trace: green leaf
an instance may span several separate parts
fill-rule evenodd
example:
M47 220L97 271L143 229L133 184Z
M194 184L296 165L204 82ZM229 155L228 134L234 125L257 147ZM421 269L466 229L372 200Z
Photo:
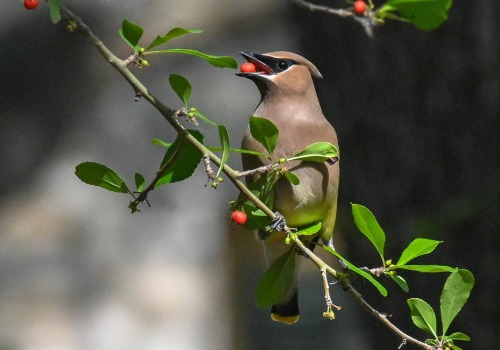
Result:
M154 47L164 44L173 39L180 36L187 34L196 34L204 32L202 31L204 30L195 29L173 28L173 29L169 31L166 35L162 36L157 36L157 37L151 44L147 46L146 50L148 50Z
M419 328L428 333L434 335L437 339L436 330L436 317L434 311L430 305L421 299L417 298L411 298L407 300L407 302L411 311L411 316L414 324Z
M224 68L237 68L238 66L237 62L232 57L228 56L218 56L206 54L196 50L190 49L168 49L166 50L152 51L148 51L143 54L147 55L152 54L177 53L186 54L195 56L201 58L205 60L210 64L215 67Z
M377 17L389 17L391 12L397 11L400 15L403 18L414 24L418 28L424 30L431 30L435 29L448 19L448 11L452 5L452 0L388 0L377 12Z
M163 174L155 185L155 188L167 183L171 183L181 181L191 176L194 172L202 157L201 152L185 140L182 136L178 135L175 141L168 149L161 164L161 168L165 167ZM203 142L203 136L198 130L188 130L198 141Z
M439 244L443 241L437 241L428 239L418 238L409 244L403 252L396 265L404 265L408 262L416 258L417 257L431 253L436 247Z
M92 162L86 162L78 165L77 164L75 173L78 178L85 183L96 186L101 187L110 191L122 193L131 193L125 183L119 175L113 170L101 164Z
M338 157L338 151L336 147L332 144L327 142L318 142L312 144L308 146L302 151L287 159L288 161L297 160L317 162L322 163L326 161L331 158Z
M379 225L375 217L371 211L367 208L361 205L357 204L352 204L352 212L354 219L356 225L361 232L370 240L377 250L383 261L385 260L384 257L385 233Z
M247 186L253 194L261 200L264 204L270 208L273 208L275 191L274 190L274 186L279 176L276 172L269 172L257 180L252 182L247 182ZM237 201L243 202L243 208L248 217L247 223L243 227L246 229L265 229L271 222L268 216L260 209L256 207L254 203L250 201L241 193Z
M401 289L407 293L409 292L409 287L407 283L403 277L399 275L390 275L389 273L389 277L400 286Z
M187 79L180 75L175 74L171 74L169 77L169 82L172 88L180 99L182 100L186 109L188 105L190 96L191 96L191 89L192 89L191 85Z
M243 204L242 209L247 215L247 220L243 227L244 229L249 230L254 230L259 229L263 230L272 223L269 218L262 210L258 208L252 202L248 201Z
M298 177L294 174L288 171L284 173L285 178L286 178L294 185L299 185L300 183L300 181Z
M256 298L257 304L261 307L269 307L284 300L295 283L295 252L291 249L276 260L262 276L258 283L256 290Z
M136 173L135 176L135 185L136 183L137 192L143 192L146 186L145 179L142 174Z
M441 316L442 321L443 335L446 333L451 323L460 311L468 299L475 282L473 274L469 271L464 269L459 269L458 271L451 274L445 283L440 300Z
M401 269L419 272L426 273L445 273L443 272L449 273L457 271L458 269L447 266L441 265L404 265L400 266L398 265L394 265L396 268Z
M168 148L173 144L171 143L167 143L159 139L155 138L154 138L151 140L152 144L163 147Z
M343 257L336 251L329 247L325 245L322 245L323 248L338 258L342 260L346 263L350 270L358 274L366 279L374 285L378 290L382 296L387 297L388 293L384 286L379 283L371 274L365 271L360 269L348 261Z
M230 148L230 152L233 153L237 153L253 155L260 157L269 158L269 156L264 154L257 151L253 151L249 150L241 149ZM212 151L217 152L218 152L222 150L220 147L206 147Z
M48 2L50 13L51 20L53 24L54 24L58 23L61 19L61 11L60 13L62 6L62 0L48 0Z
M189 112L190 113L191 113L197 118L211 125L215 126L219 125L217 123L211 120L205 116L195 108L191 108Z
M269 157L264 154L256 151L245 150L241 149L230 148L229 151L232 153L240 153L249 154L261 157ZM152 144L163 147L167 148L171 146L171 143L168 143L163 141L156 138L151 139ZM219 147L207 146L208 149L214 152L221 152L223 148ZM218 125L215 122L214 125Z
M230 151L229 153L230 146L229 135L227 130L225 126L223 125L218 125L218 128L220 140L222 148L222 150L221 163L217 172L216 177L219 177L220 174L229 157Z
M277 127L269 120L265 118L250 116L249 123L250 130L251 134L255 140L259 142L270 154L272 154L278 142L279 136L279 132Z
M451 334L447 336L446 335L446 339L453 340L470 341L470 337L467 335L461 332L456 332Z
M295 232L294 233L298 235L303 235L303 236L316 234L321 229L322 225L321 221L317 223L312 225L306 226L308 227L301 228Z
M122 26L119 32L120 36L124 39L124 41L134 49L134 51L138 51L139 47L138 48L138 43L143 33L143 28L136 24L127 20L122 21Z

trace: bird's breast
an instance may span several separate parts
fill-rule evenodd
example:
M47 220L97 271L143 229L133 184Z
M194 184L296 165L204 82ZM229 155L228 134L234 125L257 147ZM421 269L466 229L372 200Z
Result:
M331 172L336 172L339 168L335 165L320 164L308 162L302 162L299 166L289 169L299 178L300 182L297 186L292 184L286 179L282 177L276 184L274 207L287 218L287 222L290 227L298 227L318 222L324 219L325 213L336 199L337 193L337 184L333 182L335 177Z

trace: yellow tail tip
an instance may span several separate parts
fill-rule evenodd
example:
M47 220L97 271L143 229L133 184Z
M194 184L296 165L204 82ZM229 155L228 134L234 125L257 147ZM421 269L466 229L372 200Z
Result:
M291 325L296 323L297 322L298 322L300 316L299 315L287 316L282 316L277 314L271 313L271 319L274 321L284 323Z

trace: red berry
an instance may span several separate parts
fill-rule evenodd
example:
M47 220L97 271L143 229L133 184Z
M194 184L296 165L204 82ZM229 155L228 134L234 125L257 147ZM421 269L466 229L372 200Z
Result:
M244 73L248 73L255 72L256 70L256 68L254 64L250 62L245 62L247 63L243 63L240 67L240 71Z
M24 5L26 9L30 10L34 10L39 4L39 0L24 0Z
M237 224L240 225L246 224L245 223L247 219L247 215L243 212L239 211L234 211L231 216L232 221Z
M354 3L354 12L358 15L364 15L366 8L366 4L364 1L360 0L356 0Z

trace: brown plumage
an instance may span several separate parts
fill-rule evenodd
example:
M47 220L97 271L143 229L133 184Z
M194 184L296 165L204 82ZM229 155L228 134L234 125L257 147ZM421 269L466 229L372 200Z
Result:
M315 90L312 77L322 77L316 67L308 60L294 53L280 51L261 54L240 53L250 62L254 63L257 69L256 73L239 73L238 75L248 78L255 82L261 94L261 100L253 115L270 119L279 129L279 141L272 155L272 160L246 155L242 157L244 169L253 169L293 155L313 143L322 141L331 143L338 147L336 131L323 115ZM287 168L300 179L300 184L295 186L282 177L276 184L275 189L274 210L283 214L289 227L300 227L322 221L322 228L318 235L325 243L330 245L336 217L339 176L339 164L335 164L294 161L287 164ZM294 324L298 319L298 298L297 291L295 287L283 302L273 307L272 316L274 320ZM291 248L283 243L283 234L274 233L269 237L261 235L266 245L277 246L271 249L278 255ZM253 138L248 129L242 141L242 148L266 153L263 147ZM271 259L277 259L274 255Z

